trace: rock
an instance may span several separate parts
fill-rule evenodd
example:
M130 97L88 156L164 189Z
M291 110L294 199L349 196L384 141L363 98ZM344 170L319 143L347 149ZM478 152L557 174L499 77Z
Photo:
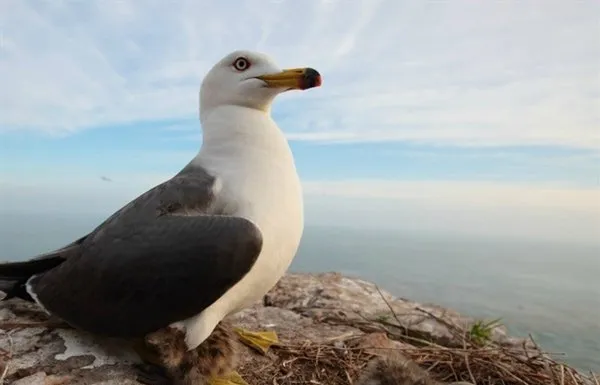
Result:
M363 280L346 277L336 273L318 274L288 274L265 296L263 301L228 318L236 325L253 330L275 330L283 344L291 345L314 344L329 344L340 349L348 347L364 349L375 355L383 349L407 349L415 346L388 339L385 328L400 328L410 335L426 339L448 346L461 344L452 330L452 325L468 326L474 321L450 310L397 298L385 291L378 291L376 286ZM6 368L5 379L9 385L57 385L61 384L84 385L137 385L132 365L140 360L126 341L103 339L63 326L49 328L39 325L39 322L55 322L35 305L18 300L0 301L0 373ZM264 367L274 360L276 355L272 349L266 356L247 349L237 370L244 376ZM506 344L522 345L522 340L512 338L499 328L492 337Z
M50 375L50 376L43 372L38 372L34 374L21 379L14 382L13 385L67 385L73 380L73 376L58 376Z
M340 322L356 323L356 321L371 321L378 320L387 325L404 329L408 335L429 340L444 346L456 346L461 344L452 330L454 326L467 330L475 320L448 309L433 305L422 304L395 297L385 290L378 290L377 286L363 280L343 276L337 273L308 274L289 274L276 285L265 297L265 305L291 310L316 320L336 320ZM523 344L523 339L509 338L503 330L493 331L492 338L506 344Z
M308 341L316 343L324 343L341 338L349 338L363 334L363 332L357 328L344 325L333 325L315 322L314 320L287 309L271 307L265 307L260 305L242 311L228 318L236 324L245 328L252 330L272 330L276 331L280 340L285 343L289 343L300 344Z

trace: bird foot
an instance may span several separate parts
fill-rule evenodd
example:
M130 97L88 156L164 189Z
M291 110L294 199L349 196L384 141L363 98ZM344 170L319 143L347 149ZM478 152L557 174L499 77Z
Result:
M253 332L242 328L235 328L234 331L239 335L241 342L250 347L264 354L266 354L271 346L279 344L279 341L276 332L272 331Z
M208 385L249 385L241 376L238 372L234 371L226 375L218 377L213 377L208 380Z

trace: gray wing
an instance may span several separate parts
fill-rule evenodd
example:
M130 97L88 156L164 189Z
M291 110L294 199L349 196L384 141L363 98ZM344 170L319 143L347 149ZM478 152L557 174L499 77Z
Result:
M154 187L136 198L114 213L91 232L72 242L58 249L36 256L33 260L39 261L60 258L61 260L78 253L80 247L93 241L97 236L106 232L117 233L123 228L129 226L134 226L138 223L143 223L158 216L177 212L183 208L206 214L221 214L217 208L212 207L215 199L214 186L216 179L201 167L189 165L172 178Z
M206 213L213 199L212 178L205 173L198 172L179 175L139 197L114 215L83 239L78 247L69 250L65 261L53 269L32 279L29 284L42 305L49 311L75 326L95 333L120 337L132 337L139 336L197 314L210 305L245 275L253 265L262 247L261 231L251 222L243 218L209 213L198 215L178 215L183 209Z
M159 216L174 214L186 211L198 214L223 214L212 207L216 197L214 187L216 179L204 169L198 166L188 166L178 174L171 179L154 187L131 202L116 212L93 231L81 243L91 242L100 235L106 232L117 235L124 227L132 226L149 221Z

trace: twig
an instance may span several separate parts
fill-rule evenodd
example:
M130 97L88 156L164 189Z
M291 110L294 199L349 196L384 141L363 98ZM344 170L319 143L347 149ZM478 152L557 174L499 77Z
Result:
M392 335L400 339L406 340L430 346L441 349L446 349L446 347L425 339L414 337L408 335L408 330L402 326L399 326L395 324L380 320L374 321L367 318L358 311L354 311L355 315L356 314L364 320L366 324L372 325L374 322L383 326L383 331L382 328L377 328L380 330ZM384 326L392 327L396 328L401 327L405 329L405 333L400 335L395 334L389 329ZM336 323L341 323L345 325L352 326L359 328L363 324L359 324L356 322L344 322L340 320Z
M448 331L454 331L454 332L462 337L464 336L464 332L459 326L452 323L416 305L415 310L416 310L423 313L444 325L450 330Z
M376 284L375 287L381 297L389 309L393 316L397 322L398 323L398 327L403 327L403 323L402 323L391 305L387 300L380 289Z
M464 356L467 369L473 385L477 385L477 383L474 376L473 375L469 362L468 354L467 355L466 352ZM466 340L463 339L463 344L465 351L467 347L466 343Z
M6 335L9 343L9 347L8 356L2 373L0 376L0 384L4 384L4 381L6 376L8 372L10 361L12 360L14 347L14 342L11 335L11 331L7 331L0 329L1 333Z

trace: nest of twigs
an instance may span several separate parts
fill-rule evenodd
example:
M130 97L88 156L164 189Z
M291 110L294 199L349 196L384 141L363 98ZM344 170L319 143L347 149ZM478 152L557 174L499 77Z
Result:
M375 355L362 350L335 346L334 344L322 344L307 343L297 346L281 345L273 349L276 359L265 364L261 367L248 368L241 372L248 383L254 385L285 385L314 384L343 385L353 384L364 368Z
M492 340L483 341L472 338L469 331L443 320L428 312L422 310L425 315L444 323L454 335L456 341L462 341L462 346L458 347L442 346L432 341L408 335L406 329L399 327L400 321L389 305L390 312L398 323L364 319L349 321L334 320L367 332L383 332L392 340L403 342L402 347L393 349L402 354L393 354L412 360L430 375L432 384L443 382L465 381L477 385L600 385L600 377L593 373L585 374L566 364L555 359L556 355L543 351L530 336L530 341L525 341L522 346L504 346ZM378 349L356 347L351 340L357 337L352 337L325 344L307 343L300 345L281 345L273 348L275 359L259 368L253 367L242 373L251 385L294 385L301 384L354 385L371 360L390 354L391 347Z
M429 373L432 379L442 382L465 381L480 385L600 385L599 379L593 374L585 375L565 364L555 360L549 355L538 349L536 353L530 349L507 348L491 343L484 347L469 345L463 348L450 348L430 343L426 346L417 346L397 349L405 356L412 360ZM296 346L282 345L272 349L276 359L267 363L262 367L252 367L242 373L251 385L277 385L308 384L353 385L370 361L387 352L383 351L379 354L373 353L373 349L368 349L345 346L339 342L327 344L308 343ZM392 335L390 337L402 340L402 336Z

